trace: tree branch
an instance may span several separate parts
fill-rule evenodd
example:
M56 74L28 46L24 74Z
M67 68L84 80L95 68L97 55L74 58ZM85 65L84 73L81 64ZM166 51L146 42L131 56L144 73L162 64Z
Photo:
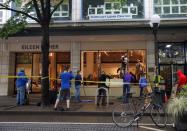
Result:
M9 7L2 4L0 4L1 8L0 6L0 10L9 10L17 13L22 14L34 20L39 23L41 22L36 18L30 15L29 14L22 11L10 8Z
M58 4L55 5L53 10L52 10L50 14L50 18L51 18L53 14L64 1L65 0L61 0Z
M41 23L41 17L42 19L41 12L40 11L36 0L32 0L34 5L37 16L40 22L38 23Z
M43 13L45 11L44 4L44 0L40 0L41 8Z

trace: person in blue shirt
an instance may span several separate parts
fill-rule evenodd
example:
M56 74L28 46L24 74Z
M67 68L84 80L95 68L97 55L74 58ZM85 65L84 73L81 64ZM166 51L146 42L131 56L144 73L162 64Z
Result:
M140 78L139 81L140 93L140 97L144 96L143 95L143 90L147 87L147 83L148 83L144 73L142 73Z
M75 78L75 97L77 101L77 102L81 102L80 97L80 89L82 77L80 74L80 70L78 70L76 75Z
M132 75L126 70L124 75L123 78L123 103L128 103L129 101L130 88L130 84L133 79L134 79Z
M25 98L26 88L26 84L28 80L28 78L26 77L24 69L19 69L21 70L17 73L17 77L18 77L16 81L16 86L17 94L16 101L17 105L24 105L26 101Z
M56 111L57 109L57 107L61 98L63 98L63 100L66 100L67 104L67 110L69 110L70 106L70 95L71 81L73 78L73 74L69 72L68 73L68 69L66 66L64 72L60 74L61 83L61 87L55 103L54 108ZM64 111L63 107L61 110Z

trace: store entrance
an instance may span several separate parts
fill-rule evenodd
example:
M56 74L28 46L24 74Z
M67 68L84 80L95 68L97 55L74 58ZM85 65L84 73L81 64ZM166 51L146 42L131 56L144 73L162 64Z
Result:
M160 74L163 78L165 82L165 87L167 88L165 88L167 96L170 96L171 94L172 87L173 87L177 80L177 70L181 70L183 73L185 70L185 65L183 64L161 64L159 67Z
M32 81L31 92L34 93L41 93L41 74L42 70L41 61L41 53L16 53L16 66L15 75L21 69L19 68L24 68L25 72L27 76L32 76ZM50 89L59 88L60 84L60 80L59 82L57 79L60 73L64 70L64 66L66 66L70 67L70 52L57 52L59 53L50 52L49 55L49 67Z

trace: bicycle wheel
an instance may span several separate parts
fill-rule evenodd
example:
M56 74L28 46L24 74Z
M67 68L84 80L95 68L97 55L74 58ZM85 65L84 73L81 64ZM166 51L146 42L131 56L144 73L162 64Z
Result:
M132 124L134 121L134 115L135 111L134 113L134 108L132 103L128 103L124 104L121 104L117 106L113 109L112 115L113 121L117 126L122 127L127 127L131 125L132 125Z
M153 104L151 111L151 116L152 120L155 124L157 127L164 128L166 126L167 122L167 113L166 115L165 110L163 106L158 104Z

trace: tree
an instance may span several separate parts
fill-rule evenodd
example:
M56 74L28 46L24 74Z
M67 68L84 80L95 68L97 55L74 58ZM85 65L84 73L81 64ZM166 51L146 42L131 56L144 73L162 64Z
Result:
M49 74L48 70L49 66L49 27L51 20L51 18L53 14L64 1L65 0L53 0L55 1L47 0L24 0L26 1L18 0L8 0L4 3L0 3L0 9L3 10L8 10L12 12L15 12L15 15L10 18L4 25L0 32L0 36L3 38L7 38L10 35L14 34L23 29L27 26L24 26L27 24L26 19L29 18L35 21L41 26L42 36L41 46L42 62L41 86L42 90L42 95L41 100L42 106L45 106L49 104ZM30 13L34 8L35 14L36 12L36 17L31 16ZM14 7L9 5L16 5L17 8L12 8Z

